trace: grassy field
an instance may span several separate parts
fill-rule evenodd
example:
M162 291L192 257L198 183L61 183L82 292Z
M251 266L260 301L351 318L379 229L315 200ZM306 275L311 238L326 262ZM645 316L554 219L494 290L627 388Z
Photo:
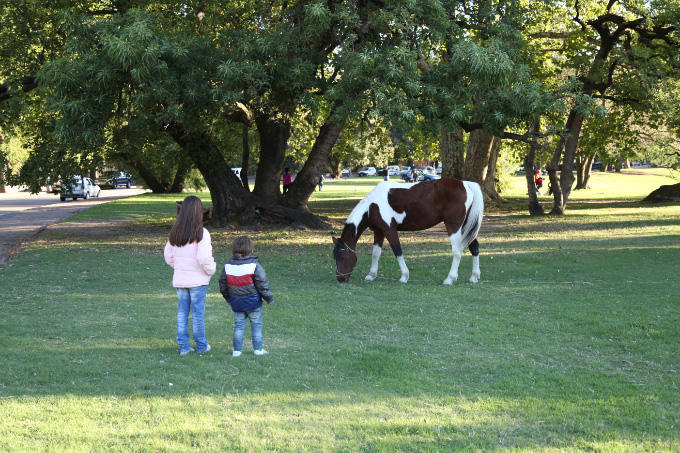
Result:
M176 296L170 284L172 270L163 262L162 249L175 214L175 196L146 195L97 206L43 232L0 270L0 451L489 451L680 451L680 205L645 205L637 202L655 188L674 181L664 175L594 174L591 191L576 191L565 217L528 217L521 176L503 204L488 209L480 234L482 283L466 284L471 268L469 254L463 257L460 282L448 288L441 285L451 264L450 247L441 228L401 236L412 281L401 285L396 260L386 250L378 274L384 278L368 284L357 271L348 285L334 282L331 239L352 208L380 179L367 178L325 182L324 191L313 196L311 208L337 222L336 231L258 230L251 233L277 302L264 310L264 344L270 355L254 357L247 330L243 357L231 358L232 315L219 293L216 276L208 289L206 323L211 353L179 357L175 341ZM228 258L230 242L244 230L211 229L216 262ZM360 270L369 271L372 237L365 234L357 248Z

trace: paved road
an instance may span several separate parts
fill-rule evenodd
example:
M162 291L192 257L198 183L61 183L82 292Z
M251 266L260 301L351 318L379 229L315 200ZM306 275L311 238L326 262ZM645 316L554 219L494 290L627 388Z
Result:
M32 195L24 192L0 194L0 265L6 262L13 251L25 241L46 227L59 222L95 205L122 198L144 193L145 189L135 188L129 189L120 189L102 190L100 198L79 199L75 201L69 200L61 202L58 195L43 193Z

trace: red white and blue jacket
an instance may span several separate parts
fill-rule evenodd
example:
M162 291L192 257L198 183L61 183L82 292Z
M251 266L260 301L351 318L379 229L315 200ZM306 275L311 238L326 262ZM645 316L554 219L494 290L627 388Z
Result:
M273 295L269 287L266 274L256 256L251 255L243 256L235 253L231 260L226 262L222 271L219 281L220 291L225 299L231 306L233 311L238 312L251 312L261 307L263 299L269 303L273 301Z

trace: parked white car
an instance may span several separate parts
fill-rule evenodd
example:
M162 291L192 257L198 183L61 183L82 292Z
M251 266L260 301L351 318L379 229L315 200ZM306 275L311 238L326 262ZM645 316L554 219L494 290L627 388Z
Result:
M361 176L376 176L377 172L375 168L373 167L364 167L363 169L359 171L358 175Z
M387 167L389 172L389 175L392 176L396 176L401 175L401 170L399 166L395 165L392 165Z
M70 180L70 183L62 184L60 196L60 200L65 201L67 197L75 200L78 198L88 199L90 197L99 197L101 192L100 187L93 182L90 178L85 178L75 177Z
M440 163L436 169L436 173L439 175L443 174L442 173L442 164Z

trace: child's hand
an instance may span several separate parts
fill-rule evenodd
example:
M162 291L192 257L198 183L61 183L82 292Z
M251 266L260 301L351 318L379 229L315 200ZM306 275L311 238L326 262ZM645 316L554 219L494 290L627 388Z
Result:
M268 305L270 305L274 303L274 299L270 300L272 301L267 302Z

